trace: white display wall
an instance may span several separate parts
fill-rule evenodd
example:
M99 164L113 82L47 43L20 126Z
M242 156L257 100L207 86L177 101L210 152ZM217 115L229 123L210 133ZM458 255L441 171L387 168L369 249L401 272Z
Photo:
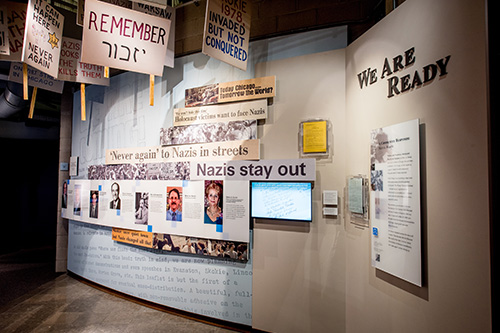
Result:
M336 28L261 41L251 44L249 69L244 72L200 54L177 59L173 70L165 68L163 77L155 79L154 106L149 106L149 77L141 74L126 73L113 77L109 87L88 86L86 90L86 104L87 122L80 121L80 92L74 94L72 156L79 156L79 175L72 179L87 179L89 166L104 164L106 149L138 147L160 145L160 130L173 125L173 109L184 107L185 89L215 83L254 78L255 62L279 59L336 48L346 47L347 28ZM250 259L246 264L222 259L162 253L112 241L110 228L76 221L70 221L68 253L68 270L97 283L146 300L195 313L246 325L252 325L252 284L253 266L251 258L253 249L250 249ZM269 108L270 123L274 123L272 103ZM298 158L298 154L292 153L288 158ZM258 137L262 134L258 128Z

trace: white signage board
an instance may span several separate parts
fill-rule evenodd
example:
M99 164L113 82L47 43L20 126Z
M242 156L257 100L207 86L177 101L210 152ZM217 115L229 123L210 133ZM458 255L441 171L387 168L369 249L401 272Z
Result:
M254 140L243 140L186 145L168 146L163 147L159 146L112 149L106 149L105 164L123 164L148 163L187 161L238 160L258 160L260 157L260 140L256 139Z
M28 85L42 89L58 93L62 93L64 85L64 81L56 80L51 76L45 73L33 68L28 65ZM17 82L23 84L23 63L13 62L11 64L9 75L9 81Z
M267 100L264 99L254 101L241 103L235 103L216 105L207 105L198 107L180 108L174 109L174 126L179 126L204 123L210 123L240 120L263 119L267 119Z
M167 47L171 21L132 10L100 2L96 0L86 0L85 5L82 50L82 62L160 76L163 74L164 61Z
M47 2L42 0L29 0L26 18L26 27L24 33L24 41L23 46L22 61L32 67L48 74L55 78L58 74L58 69L64 21L64 16Z
M8 39L9 34L8 33L7 14L5 5L3 3L1 4L0 5L0 54L5 55L9 55L10 53Z
M205 16L205 23L202 50L203 53L227 63L242 70L246 71L248 60L248 50L250 34L251 10L251 5L249 1L245 0L233 1L211 0L207 0L207 4Z
M175 47L175 14L176 12L174 8L169 6L164 6L163 8L151 5L138 2L133 2L132 7L134 10L155 16L170 20L171 21L170 30L168 38L167 51L164 65L172 68L174 67Z
M23 47L24 31L25 26L26 22L27 3L19 3L10 1L1 2L4 9L8 27L8 42L10 51L8 55L0 53L0 60L17 61L21 61L22 51Z
M80 40L74 39L67 37L63 37L61 53L59 64L58 79L66 81L77 82L91 84L103 85L108 86L109 84L109 78L105 78L103 66L84 63L80 61L81 57L81 50L82 44Z
M372 266L416 285L422 286L421 257L420 177L419 120L417 119L395 125L373 130L371 134L371 180L370 199L371 237L372 249L371 258Z
M307 159L262 160L256 161L235 161L219 162L215 161L211 162L190 162L190 180L203 179L249 180L284 181L315 181L316 175L316 160L309 158Z
M67 206L61 217L90 223L133 230L137 230L175 235L245 242L249 241L249 214L248 210L249 198L249 187L247 181L225 181L220 180L216 181L148 180L69 180ZM218 211L217 219L211 220L208 213L210 188L217 188L218 200L216 204ZM178 189L177 214L174 221L168 213L170 204L168 194L172 188Z

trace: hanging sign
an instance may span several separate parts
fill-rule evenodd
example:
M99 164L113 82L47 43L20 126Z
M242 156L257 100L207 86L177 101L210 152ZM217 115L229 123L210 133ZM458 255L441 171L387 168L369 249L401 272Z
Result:
M24 30L25 26L27 5L25 3L7 2L2 3L4 13L8 28L8 35L9 55L0 53L0 60L17 61L21 61L22 50L23 46Z
M248 49L250 34L250 26L251 18L249 1L243 0L207 0L204 34L203 38L202 49L203 53L227 63L242 70L246 71L248 60Z
M104 78L104 68L103 66L84 63L80 61L81 55L81 41L63 36L61 54L59 64L58 79L66 81L77 82L91 84L103 85L108 86L109 84L109 78Z
M162 76L165 56L169 35L171 21L124 8L103 3L96 0L86 0L85 5L82 50L82 62L94 64L143 73Z
M159 17L170 20L171 22L169 36L168 38L167 51L164 65L172 68L174 67L175 47L175 14L176 12L174 8L169 6L162 8L141 3L133 2L133 9L140 12Z
M8 29L6 11L4 4L0 4L0 54L7 55L11 54L10 53L8 42Z
M55 79L51 76L45 73L33 68L28 66L27 76L28 80L28 85L31 86L58 93L62 93L64 84L64 82ZM12 62L11 65L8 80L18 83L23 83L23 64L18 62Z
M253 140L244 140L187 145L169 146L162 147L158 146L112 149L106 149L105 164L123 164L146 163L171 162L182 161L214 161L221 160L225 161L230 160L258 160L260 157L260 141L257 139Z
M267 99L261 99L255 101L239 103L233 103L218 105L213 105L185 108L178 108L174 109L174 126L178 126L196 124L241 120L260 119L267 119Z
M24 32L24 40L22 58L23 62L33 67L54 77L58 76L58 68L61 46L64 18L57 10L45 1L41 0L29 0L26 21L26 28Z
M275 96L275 88L276 76L267 76L258 78L207 85L199 87L191 88L185 90L185 106L190 107L207 105L221 103L260 99L270 98Z

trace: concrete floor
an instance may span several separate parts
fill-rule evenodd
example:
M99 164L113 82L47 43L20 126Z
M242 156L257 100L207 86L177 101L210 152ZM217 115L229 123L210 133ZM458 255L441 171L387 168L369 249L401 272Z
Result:
M133 301L88 285L70 275L53 273L53 264L43 259L47 256L38 256L32 251L22 251L15 254L0 255L0 332L123 332L232 332L234 331L151 308Z

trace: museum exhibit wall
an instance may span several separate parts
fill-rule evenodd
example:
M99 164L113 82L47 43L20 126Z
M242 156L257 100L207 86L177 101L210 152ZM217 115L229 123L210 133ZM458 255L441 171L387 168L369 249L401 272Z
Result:
M176 59L175 69L166 69L162 78L156 78L154 106L149 106L149 77L141 74L126 73L113 77L109 87L89 86L86 90L86 122L80 119L80 92L74 94L72 141L72 156L79 156L78 175L69 182L88 179L88 166L104 165L106 149L148 146L158 146L160 142L160 129L173 126L173 108L184 107L185 89L215 83L254 78L255 62L267 62L335 48L345 48L347 39L346 26L330 29L259 41L251 44L250 52L252 61L246 73L204 55L198 54ZM68 270L97 283L133 296L197 314L252 326L252 247L249 261L245 263L216 258L196 257L183 254L170 254L113 241L110 227L70 220L68 235ZM269 119L264 122L274 123L273 108L274 100L269 107ZM336 58L339 69L344 67L344 58ZM296 148L289 154L289 158L298 158ZM291 139L296 147L297 128ZM335 102L343 108L343 98ZM277 78L276 86L281 85L281 79ZM263 135L259 124L258 137ZM338 80L343 86L343 75Z
M176 308L273 332L392 332L491 331L488 198L485 9L483 3L456 1L408 0L347 48L336 33L320 31L253 43L248 72L235 69L200 54L176 59L175 69L166 69L162 78L155 81L155 105L150 108L148 80L144 75L128 73L113 77L109 88L88 87L87 122L79 121L79 93L75 94L74 104L72 156L80 156L79 179L87 178L87 166L103 164L105 149L158 145L160 128L172 126L172 109L184 105L184 89L213 83L276 75L276 95L270 103L268 118L257 127L262 159L294 159L299 157L298 142L299 122L312 119L327 119L331 125L331 156L316 161L316 179L313 192L313 223L256 221L252 233L250 262L241 263L158 253L111 241L110 228L73 221L69 225L68 269L88 279L125 293ZM412 284L371 266L371 228L351 222L346 213L344 191L348 175L370 176L370 132L375 129L413 120L420 120L422 287ZM338 216L323 216L322 193L326 190L337 190L339 195ZM436 77L419 85L415 72L423 79L426 66L438 64L447 63L445 76L437 67ZM408 74L415 88L398 85L399 93L389 89L389 79L396 77L402 83ZM365 85L361 84L357 76L370 68L378 70ZM400 55L403 67L395 72L393 59ZM386 57L392 69L382 77ZM203 277L219 282L212 284L203 283ZM404 67L405 56L411 61Z
M316 207L314 221L309 225L284 225L257 223L254 230L253 287L253 327L266 331L279 332L333 331L338 332L487 332L491 331L488 195L485 10L483 2L453 1L414 1L408 0L345 50L346 108L338 105L343 87L335 82L335 78L344 75L343 69L337 68L333 61L341 51L267 63L257 67L256 76L275 75L280 78L279 92L275 100L274 113L275 123L263 125L263 158L288 156L295 149L293 137L298 120L310 117L329 117L333 126L333 157L330 163L317 163L316 201L323 189L344 189L347 175L370 175L370 132L375 129L419 118L421 125L422 288L371 267L370 230L340 219L327 219L322 216L320 206ZM423 68L450 55L446 74L412 89L389 98L388 77L411 75L412 83L415 71L423 78ZM414 46L415 63L382 79L384 61L387 57L393 69L393 58L403 54ZM369 68L377 70L377 81L361 90L358 75Z

